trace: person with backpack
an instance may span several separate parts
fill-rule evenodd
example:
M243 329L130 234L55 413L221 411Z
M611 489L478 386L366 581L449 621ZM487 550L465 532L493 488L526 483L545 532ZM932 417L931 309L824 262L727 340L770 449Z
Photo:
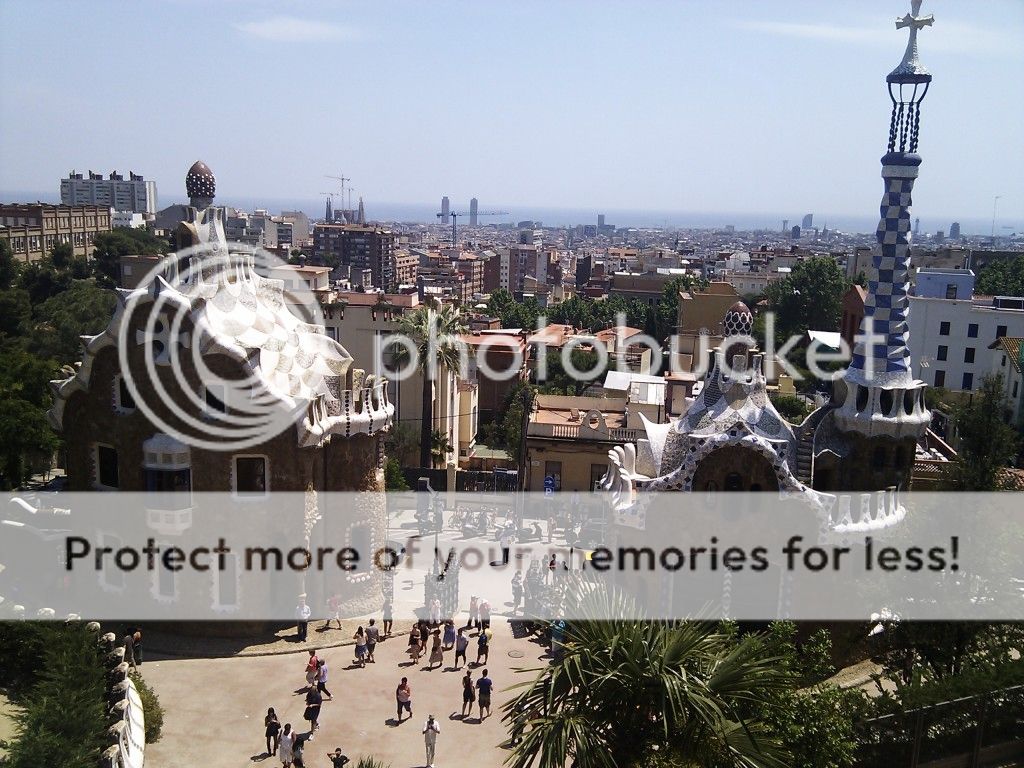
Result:
M281 726L275 712L274 708L269 708L265 720L265 736L268 756L272 756L276 754L280 740L280 734Z

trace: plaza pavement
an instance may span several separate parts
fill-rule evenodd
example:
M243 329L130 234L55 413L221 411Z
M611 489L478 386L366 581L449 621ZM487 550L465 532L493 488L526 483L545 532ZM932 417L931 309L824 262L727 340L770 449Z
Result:
M471 718L461 719L463 671L453 670L454 651L446 651L444 665L427 672L426 656L414 667L406 653L407 637L396 635L377 646L376 662L362 669L352 666L352 646L324 650L329 666L328 686L335 700L324 702L319 729L305 751L309 768L329 767L325 754L338 746L355 762L362 755L372 756L395 768L412 768L426 765L422 729L428 714L433 714L440 724L435 765L498 768L510 753L502 745L508 734L501 721L501 706L516 694L509 687L532 678L513 669L545 666L547 649L537 641L522 636L521 625L495 615L488 668L495 685L491 716L481 722L475 705ZM274 707L282 724L289 722L302 733L308 726L303 719L306 651L273 655L212 659L160 658L156 652L148 654L141 672L159 696L165 711L162 739L146 748L146 768L170 768L180 766L209 766L235 768L254 765L281 766L277 756L266 758L263 719L268 707ZM394 692L402 676L408 677L412 690L413 717L397 725ZM468 655L475 681L483 669L472 667L476 653L475 630L472 634Z

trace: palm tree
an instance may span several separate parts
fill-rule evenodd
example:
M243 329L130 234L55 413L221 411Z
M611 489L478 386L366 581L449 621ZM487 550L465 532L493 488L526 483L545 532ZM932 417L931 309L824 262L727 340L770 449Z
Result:
M399 324L398 333L409 339L416 351L417 367L423 377L422 402L422 417L420 437L420 467L432 467L432 450L434 381L442 372L449 371L458 376L461 372L462 352L465 348L458 335L467 331L458 309L451 305L442 305L439 310L434 304L427 304L404 316ZM395 362L401 367L408 362L410 351L406 346L396 344L393 350Z
M632 768L636 766L737 766L763 768L785 765L785 751L768 735L763 724L743 714L770 700L771 694L793 686L792 674L765 650L760 636L734 637L709 623L614 620L596 620L600 616L631 616L629 600L618 593L600 590L584 598L581 615L596 619L568 623L561 657L546 669L520 671L537 673L535 680L515 686L527 689L503 708L515 745L507 763L514 768Z

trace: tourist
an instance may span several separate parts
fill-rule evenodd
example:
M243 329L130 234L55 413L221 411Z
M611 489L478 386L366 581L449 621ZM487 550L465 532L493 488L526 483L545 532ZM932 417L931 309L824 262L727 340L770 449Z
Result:
M512 530L513 527L511 523L503 529L500 538L500 547L502 551L502 557L501 566L508 565L510 558L510 553L511 547L514 541L514 536Z
M491 619L491 607L489 601L485 599L481 599L479 606L479 627L482 632L487 630L489 628Z
M451 619L446 619L444 625L443 646L445 650L450 650L455 644L456 633L453 620Z
M468 663L467 661L466 654L469 640L465 633L465 628L459 628L455 643L455 661L456 669L462 668L458 661L461 657L463 663Z
M477 666L487 662L489 650L489 630L487 631L481 631L477 638L478 648L476 662L475 662ZM483 658L483 662L481 662L481 658Z
M424 727L423 732L425 740L427 768L434 768L434 759L437 735L440 733L439 725L432 715L429 715Z
M380 631L375 625L375 619L371 618L365 631L366 637L366 661L369 663L375 663L374 654L375 648L380 638Z
M312 686L307 692L306 697L306 707L303 718L310 722L310 732L316 731L319 727L318 721L323 701L321 693L316 686Z
M481 722L491 713L491 693L493 686L492 680L488 677L488 670L484 669L481 677L476 683L476 687L479 692L479 711ZM486 708L487 714L483 714Z
M362 626L359 626L353 637L355 641L355 661L361 668L365 668L365 661L367 652L366 643L366 636Z
M439 626L441 622L441 605L440 600L435 598L431 601L430 608L430 626L435 627Z
M320 693L328 696L329 700L333 700L333 696L327 688L326 685L328 676L327 661L322 659L318 663L317 688Z
M478 617L478 597L472 594L469 606L469 618L465 628L473 627L477 623Z
M141 667L143 662L142 647L142 632L140 628L137 627L132 635L133 643L133 650L134 660L136 668Z
M418 623L412 627L409 634L408 651L413 663L418 663L422 650L420 639L420 631Z
M409 713L411 719L412 714L411 703L411 688L406 677L402 677L400 683L396 689L396 698L398 722L401 723L403 710Z
M462 717L465 718L472 713L472 709L476 698L475 690L472 679L472 671L467 669L462 681L463 685L463 694Z
M299 642L304 642L307 640L308 628L308 623L311 617L311 608L306 604L305 595L301 595L295 611L295 617L297 621L297 631L296 635Z
M441 635L439 630L434 630L432 637L433 638L431 651L429 659L429 667L427 668L433 670L435 661L440 667L443 663L443 655Z
M292 748L292 756L294 768L305 768L304 757L304 751L305 743L313 738L312 732L305 734L296 734Z
M549 580L553 583L556 569L557 569L557 562L556 555L552 554L548 563L547 569L548 571L547 575Z
M340 619L341 597L337 594L332 594L327 601L327 618L321 630L329 630L332 619L337 621L338 629L342 629L341 617Z
M305 677L307 684L307 688L315 686L316 679L319 669L319 661L315 650L309 650L309 657L305 671Z
M389 597L385 602L383 608L382 628L385 639L391 636L393 623L393 605L392 601Z
M327 753L327 757L331 762L333 768L342 768L350 762L349 758L341 753L341 747L337 747L333 753Z
M294 742L295 734L290 723L286 723L281 734L278 744L278 752L283 768L290 768L293 759L292 748Z
M523 596L523 578L521 570L516 570L511 582L513 598L512 615L515 615Z
M125 636L123 641L124 647L124 662L128 664L130 669L138 669L135 662L134 643L134 635L130 630Z
M277 753L278 746L280 741L280 734L281 726L275 712L274 708L269 708L265 720L265 734L267 750L267 755L271 756Z

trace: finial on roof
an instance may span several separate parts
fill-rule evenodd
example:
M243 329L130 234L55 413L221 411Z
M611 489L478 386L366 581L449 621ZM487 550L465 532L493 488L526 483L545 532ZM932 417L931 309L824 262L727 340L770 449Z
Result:
M920 9L922 0L911 0L911 12L895 20L897 30L906 27L910 30L908 42L902 61L887 77L887 82L908 83L915 83L931 81L931 76L926 68L920 63L918 51L917 36L918 31L926 26L931 26L934 21L934 16L930 14L925 17L920 16Z

